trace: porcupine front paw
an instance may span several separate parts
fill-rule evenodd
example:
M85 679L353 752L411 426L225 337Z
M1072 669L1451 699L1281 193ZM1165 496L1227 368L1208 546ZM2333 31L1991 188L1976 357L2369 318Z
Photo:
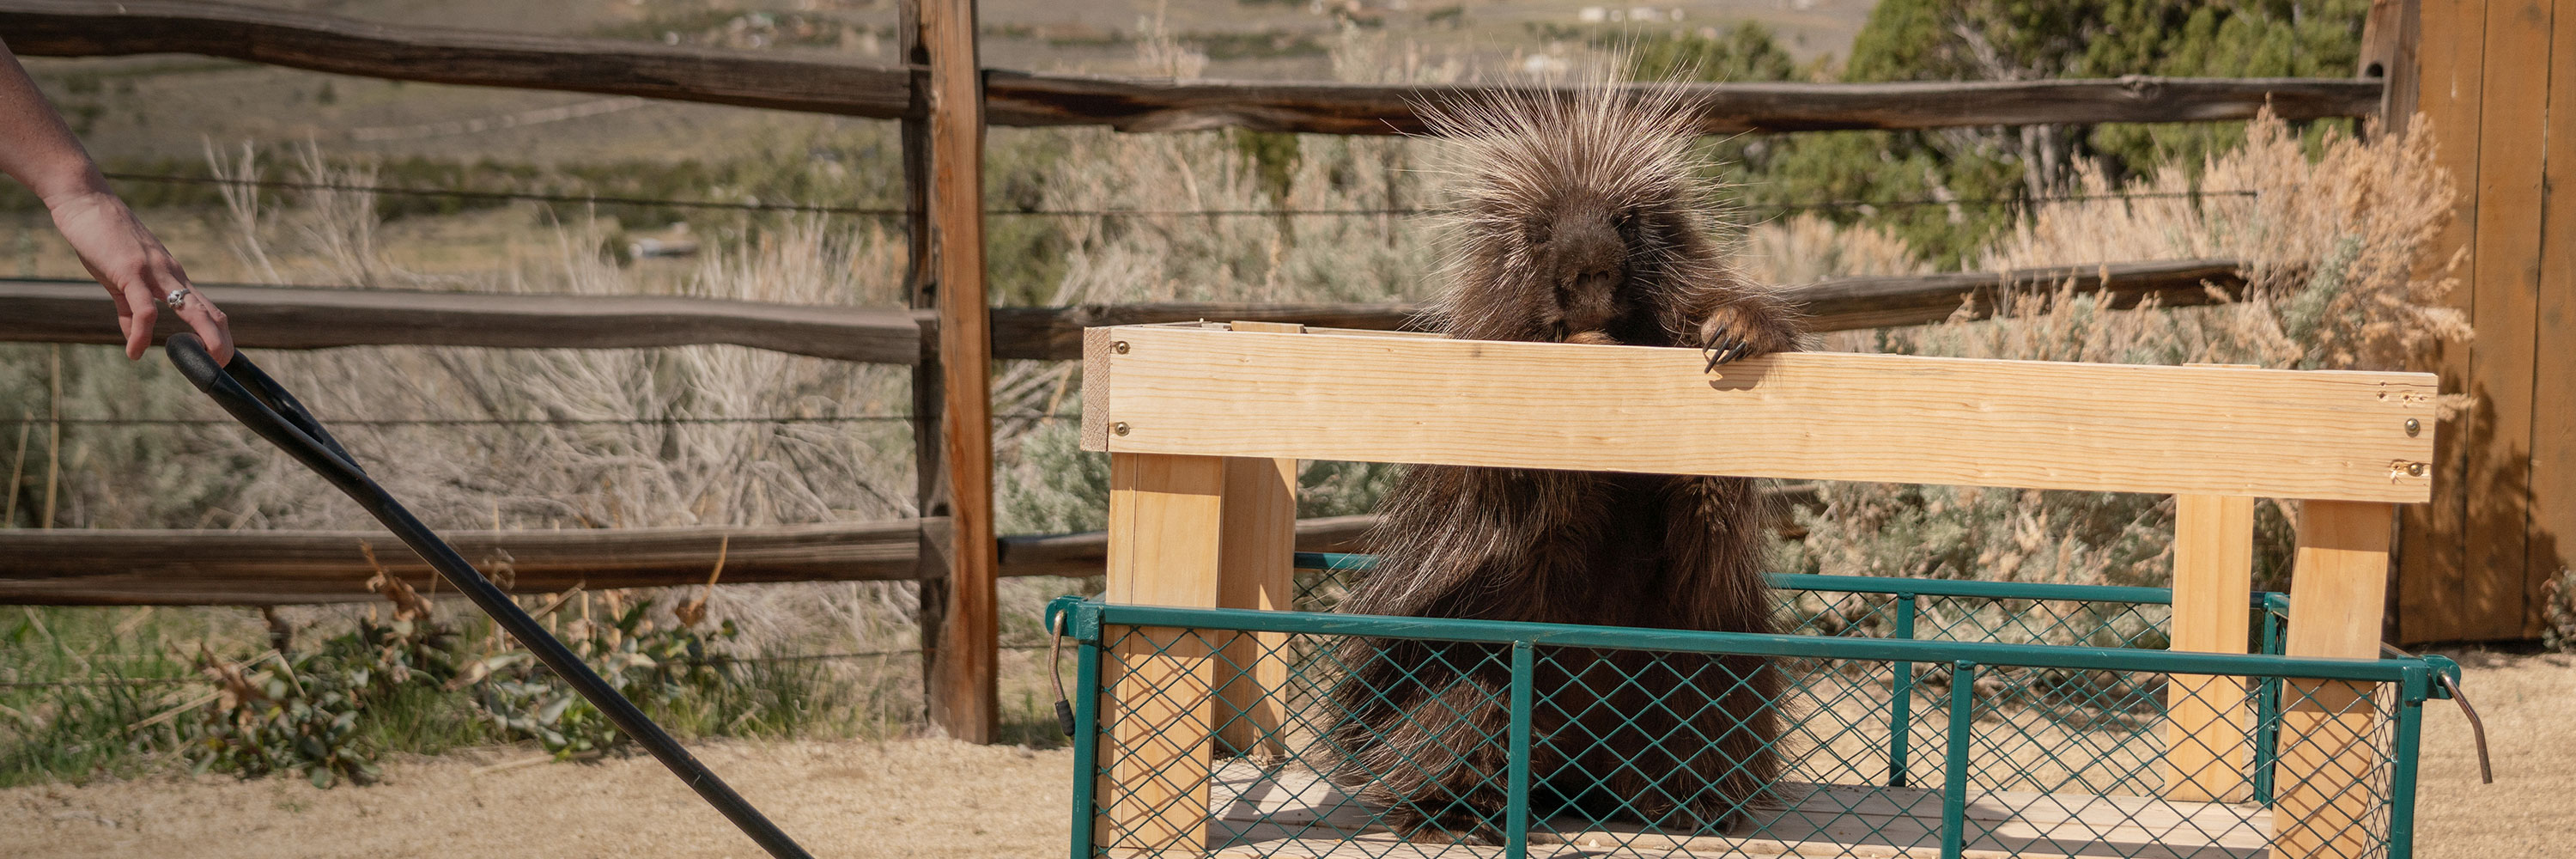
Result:
M1766 324L1754 314L1739 306L1720 307L1701 324L1699 332L1699 347L1708 358L1706 370L1713 371L1720 365L1758 355L1790 350L1795 346L1794 340L1777 325Z

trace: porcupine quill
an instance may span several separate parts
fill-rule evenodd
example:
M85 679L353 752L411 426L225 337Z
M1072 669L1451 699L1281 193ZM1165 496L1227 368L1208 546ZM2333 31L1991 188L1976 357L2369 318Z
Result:
M1451 149L1456 202L1443 217L1449 287L1429 313L1435 328L1453 338L1702 348L1711 366L1799 346L1796 316L1767 292L1744 284L1728 265L1727 218L1692 169L1693 106L1678 91L1593 85L1523 90L1427 107L1427 124ZM1747 632L1773 631L1767 586L1759 572L1763 499L1747 479L1425 465L1412 468L1382 504L1377 567L1340 608L1350 613ZM1540 820L1561 813L1650 824L1666 832L1708 833L1739 821L1776 775L1781 676L1759 657L1540 648L1537 658L1531 752L1532 814ZM1336 654L1352 673L1333 691L1330 779L1389 812L1385 821L1403 836L1501 843L1506 796L1509 661L1504 647L1350 638Z

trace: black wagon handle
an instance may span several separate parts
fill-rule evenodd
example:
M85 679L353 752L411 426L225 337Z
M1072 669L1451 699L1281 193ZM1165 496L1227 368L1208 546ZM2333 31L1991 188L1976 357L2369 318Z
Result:
M300 401L260 370L238 349L229 364L217 365L194 333L169 336L164 350L179 371L238 420L320 474L370 513L618 728L632 738L776 859L812 859L802 848L678 743L369 477Z

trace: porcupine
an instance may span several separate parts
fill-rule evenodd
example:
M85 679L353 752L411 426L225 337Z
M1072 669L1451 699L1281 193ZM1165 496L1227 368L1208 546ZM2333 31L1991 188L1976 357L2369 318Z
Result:
M1449 292L1431 310L1437 329L1453 338L1702 348L1711 368L1744 357L1798 348L1797 318L1769 293L1741 283L1728 264L1723 219L1691 168L1692 106L1675 94L1590 85L1569 90L1524 92L1427 108L1429 126L1454 149L1458 200L1447 218ZM1378 566L1340 607L1352 613L1727 631L1772 631L1766 586L1758 571L1762 501L1748 479L1416 465L1382 503ZM1537 654L1531 771L1534 820L1558 813L1651 824L1667 832L1709 832L1733 824L1776 774L1780 676L1758 657L1543 648ZM1386 821L1404 836L1500 843L1506 800L1509 659L1506 648L1350 638L1337 653L1352 673L1333 692L1330 779L1389 811Z

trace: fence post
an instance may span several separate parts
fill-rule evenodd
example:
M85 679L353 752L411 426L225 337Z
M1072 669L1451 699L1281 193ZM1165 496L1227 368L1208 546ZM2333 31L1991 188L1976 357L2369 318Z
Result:
M2420 0L2373 0L2365 19L2356 72L2358 78L2382 80L2384 86L2380 111L2381 128L2384 133L2403 136L2417 104L2419 30L2416 25L2420 15Z
M2272 855L2288 859L2365 856L2375 797L2373 787L2381 764L2371 683L2288 678L2283 684ZM2378 656L2394 509L2387 503L2308 500L2300 514L2286 655L2370 659Z
M997 619L995 613L996 544L992 518L989 309L985 290L982 215L983 110L973 0L917 0L919 49L927 53L928 85L913 90L926 109L927 189L913 192L926 206L932 261L925 279L939 318L935 378L939 379L939 465L945 478L949 535L944 542L946 569L943 608L935 642L928 642L927 710L932 723L955 738L977 743L992 742L996 731Z
M2237 496L2178 495L2169 651L2245 653L2250 619L2254 498ZM2166 797L2174 800L2236 802L2245 798L2249 754L2247 700L2243 679L2231 676L2171 675L2168 679L2166 746L2163 761Z
M935 330L920 338L917 362L910 368L911 422L916 474L916 514L923 522L917 558L917 627L921 647L924 714L940 696L940 645L948 601L950 530L929 525L934 518L944 518L950 509L940 427L944 396L943 373ZM936 309L935 242L928 204L930 175L926 77L916 71L909 84L911 114L899 122L906 203L907 260L904 282L909 306L917 311ZM920 0L902 0L899 4L898 59L908 67L925 68L929 59L920 34Z

